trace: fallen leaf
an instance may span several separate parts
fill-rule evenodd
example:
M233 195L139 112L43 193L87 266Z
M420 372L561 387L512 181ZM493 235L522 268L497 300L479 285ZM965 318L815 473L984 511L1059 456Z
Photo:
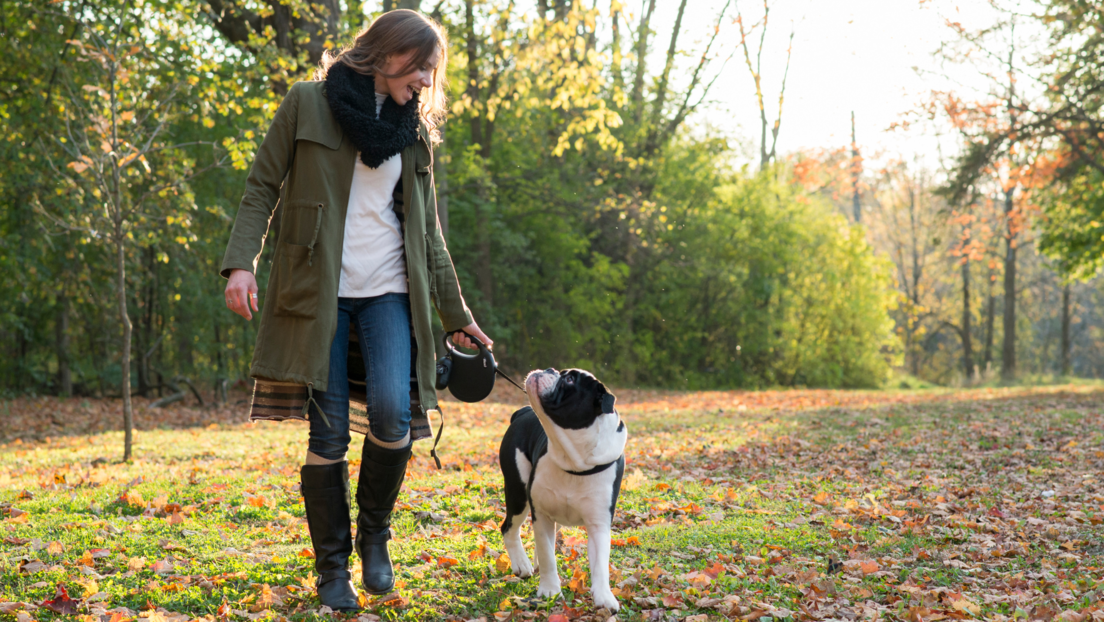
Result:
M30 561L23 561L19 563L18 570L19 572L25 574L34 574L40 572L46 568L46 564L36 560L32 560Z
M76 615L80 600L71 599L63 586L57 585L54 599L42 602L40 606L62 615Z
M172 572L174 568L172 564L167 560L160 560L153 563L150 569L157 574L167 574Z
M675 593L667 593L662 596L661 601L665 607L672 608L681 607L683 604L683 600L681 594Z

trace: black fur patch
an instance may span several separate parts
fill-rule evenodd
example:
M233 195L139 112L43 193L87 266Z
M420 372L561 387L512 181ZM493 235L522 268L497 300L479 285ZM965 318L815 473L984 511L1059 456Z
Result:
M610 393L606 392L602 394L601 401L601 412L604 414L615 412L615 396Z
M336 62L329 68L325 81L326 96L332 113L344 132L349 137L360 152L360 158L365 165L374 169L415 142L418 135L418 93L404 106L399 107L390 96L385 100L377 118L374 77L362 74L340 62Z
M562 428L572 430L589 427L598 416L613 411L614 397L591 373L575 369L560 371L560 378L552 390L540 396L541 406L552 422Z

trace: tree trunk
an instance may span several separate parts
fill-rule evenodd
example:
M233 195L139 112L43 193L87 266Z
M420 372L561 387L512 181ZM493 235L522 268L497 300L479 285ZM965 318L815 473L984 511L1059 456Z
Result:
M1063 286L1062 295L1061 340L1061 356L1060 367L1062 376L1069 376L1071 372L1071 364L1070 349L1071 345L1070 338L1071 310L1071 287L1068 283Z
M910 246L912 264L911 275L911 305L910 314L915 313L920 308L919 289L923 269L920 256L921 252L919 239L922 234L918 231L917 220L917 189L910 186L909 194ZM912 375L918 376L920 359L919 352L912 348L911 338L919 327L919 318L916 318L916 328L909 330L910 342L910 368Z
M645 152L649 154L654 152L658 145L659 135L663 117L663 109L668 93L669 80L675 63L678 50L677 43L681 29L681 24L687 4L687 0L681 0L670 38L663 72L658 83L653 104L652 117L645 147Z
M569 0L554 0L555 15L556 21L565 21L570 4Z
M851 167L853 187L853 211L855 223L860 224L862 220L859 186L861 170L861 165L856 138L855 115L853 110L851 116L852 160Z
M623 91L624 87L622 71L622 61L621 42L620 23L621 11L615 8L617 4L616 0L611 0L611 69L613 76L614 85L619 89Z
M490 224L492 207L486 198L481 195L477 212L480 225L478 229L477 247L479 259L476 271L476 280L486 305L485 310L489 311L493 308L494 288L491 255L491 241Z
M131 397L130 376L132 326L128 313L126 294L125 243L125 234L122 228L122 223L117 221L115 231L117 286L117 299L119 316L122 328L121 361L121 393L123 401L124 429L124 452L123 461L128 461L132 458L133 435L133 417Z
M483 141L481 117L482 112L479 108L479 68L478 42L475 34L474 19L474 0L465 0L465 19L466 47L468 66L468 83L466 92L473 107L470 114L470 131L472 144L482 145Z
M148 247L143 253L146 257L147 281L144 287L140 289L139 297L143 298L139 316L140 326L136 336L139 358L137 366L138 378L138 393L143 397L149 397L149 393L152 387L150 376L149 362L145 354L153 342L153 332L155 296L153 275L156 268L154 251L152 247Z
M648 9L642 12L637 34L636 49L636 66L631 100L633 105L635 122L639 124L643 117L643 93L646 68L646 59L648 47L648 39L650 34L649 23L655 8L656 0L648 0Z
M218 315L215 315L214 324L213 328L216 347L216 374L221 379L224 375L223 346L221 338L220 321L219 323Z
M630 274L626 284L621 314L625 319L625 335L621 341L624 345L622 349L622 363L621 367L622 379L626 386L635 386L637 374L636 358L634 347L634 324L635 302L634 290L632 280L632 264L629 265Z
M961 331L961 336L963 347L963 363L966 380L970 381L974 379L973 368L973 361L971 325L970 273L970 261L966 258L962 263L963 301Z
M990 267L989 272L986 315L984 363L986 370L990 369L992 362L992 351L994 339L995 317L995 297L993 293L993 271Z
M337 35L341 14L341 4L336 0L317 0L303 5L293 12L286 2L279 0L265 0L261 3L248 3L241 0L208 0L204 3L210 10L204 12L212 21L215 28L230 42L254 53L258 52L252 39L257 36L268 38L270 32L275 35L274 40L278 48L295 56L306 52L309 65L317 65L326 49L327 42ZM287 85L281 81L271 84L276 92L286 91ZM383 5L386 11L395 4L393 0L384 0ZM399 4L411 4L410 0Z
M70 397L72 393L72 384L70 363L69 318L70 309L68 297L63 290L58 293L58 317L55 325L56 337L56 352L58 367L57 377L58 387L58 394L63 397Z
M1001 376L1004 381L1012 381L1016 375L1015 336L1016 320L1015 316L1016 306L1016 251L1015 240L1011 220L1009 219L1006 246L1004 281L1004 296L1002 366ZM1010 216L1013 208L1013 197L1014 189L1010 189L1005 196L1005 213Z

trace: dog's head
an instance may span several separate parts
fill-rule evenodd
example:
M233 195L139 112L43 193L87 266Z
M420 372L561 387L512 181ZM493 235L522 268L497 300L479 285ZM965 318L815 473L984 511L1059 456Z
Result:
M593 375L585 370L571 369L560 371L551 368L542 371L538 370L532 372L526 377L525 386L533 406L543 412L554 424L563 429L576 430L590 427L601 415L615 412L615 396Z

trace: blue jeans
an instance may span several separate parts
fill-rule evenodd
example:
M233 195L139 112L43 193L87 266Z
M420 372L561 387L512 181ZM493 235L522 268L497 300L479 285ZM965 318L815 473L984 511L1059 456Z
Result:
M369 298L338 298L337 328L331 348L327 392L314 391L313 396L324 412L329 425L318 415L316 406L311 404L308 451L325 459L336 460L344 458L350 442L348 369L347 364L350 325L355 326L365 364L370 435L387 444L400 441L409 433L411 418L410 408L411 328L409 296L404 293L389 293Z

